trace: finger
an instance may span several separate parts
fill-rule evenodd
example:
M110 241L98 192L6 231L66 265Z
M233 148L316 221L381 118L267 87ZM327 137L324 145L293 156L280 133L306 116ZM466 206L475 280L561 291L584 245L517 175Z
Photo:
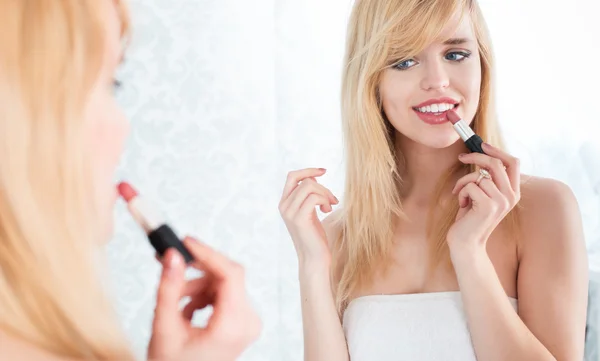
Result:
M503 203L506 199L504 195L500 191L493 180L487 178L483 178L478 185L480 189L482 189L487 196L497 203Z
M508 196L513 193L513 191L510 180L502 162L500 159L492 157L488 155L474 152L460 156L459 160L466 164L473 164L485 169L488 170L493 180L502 193Z
M181 294L185 284L185 265L182 257L176 249L168 249L163 258L163 269L158 287L155 314L153 325L154 332L163 332L177 326L176 324L179 320L179 303Z
M203 270L208 276L212 276L219 280L228 279L236 270L236 264L228 258L205 244L190 237L186 237L183 242L195 259L195 261L191 265L195 268Z
M187 236L183 241L196 260L191 265L196 268L199 264L203 266L207 275L213 277L214 300L211 300L213 307L213 312L208 327L225 323L234 323L239 322L239 318L243 316L243 310L247 301L245 283L244 268L208 246Z
M477 180L479 176L479 172L472 172L460 178L455 185L452 191L452 194L458 194L466 184L471 183L475 183Z
M165 258L160 256L158 253L155 253L155 254L154 258L160 263L164 266ZM204 267L203 269L201 265L200 264L197 268L198 270L203 271L204 271Z
M286 213L289 209L293 213L295 209L299 208L300 205L304 200L309 193L313 192L322 194L326 196L330 199L330 204L338 204L339 200L335 197L331 191L322 185L317 182L316 179L311 177L304 180L299 186L295 188L286 200L281 203L280 210L282 213Z
M315 210L316 205L320 205L326 209L325 213L331 212L332 209L328 199L322 195L313 193L307 197L301 205L296 213L292 215L292 218L311 215Z
M505 199L504 195L501 193L493 181L484 177L477 183L480 173L478 172L473 172L459 179L452 192L452 194L457 194L461 191L463 187L470 183L473 183L477 185L491 198L496 200Z
M515 193L520 193L520 160L502 150L487 143L483 143L483 148L486 153L493 157L500 159L506 167L506 171L508 175L510 182L512 188Z
M203 294L193 298L183 309L182 312L182 317L190 322L192 320L194 312L203 309L214 302L214 295Z
M287 199L293 190L297 187L299 182L306 178L312 177L316 177L324 175L326 171L324 168L308 168L300 170L293 171L288 174L284 187L282 195L282 200Z
M492 201L492 207L490 210L490 212L497 214L505 215L511 209L513 205L509 199L502 193L500 191L492 180L484 178L480 183L479 186L486 194Z
M338 204L339 204L339 202L338 198L334 195L332 191L326 187L318 183L316 179L314 178L310 178L311 180L311 182L313 182L321 188L325 193L330 200L331 203L335 205Z
M183 288L180 298L193 296L199 294L203 292L210 286L211 282L210 276L205 276L203 277L187 281Z
M331 204L335 205L339 204L339 200L333 194L329 189L319 184L329 195L328 196L330 200L330 206L328 209L326 206L322 205L320 207L321 212L326 213L331 212L332 210ZM307 178L318 184L317 180L313 177L309 178Z
M474 183L469 183L462 188L458 195L459 202L459 206L462 208L466 207L470 202L476 205L484 205L490 203L491 200L485 193L481 188Z
M323 211L331 211L331 204L337 204L338 202L331 192L323 186L315 182L307 180L294 190L286 202L283 206L282 211L283 214L296 214L299 209L306 199L311 194L317 194L325 197L328 201L322 208Z

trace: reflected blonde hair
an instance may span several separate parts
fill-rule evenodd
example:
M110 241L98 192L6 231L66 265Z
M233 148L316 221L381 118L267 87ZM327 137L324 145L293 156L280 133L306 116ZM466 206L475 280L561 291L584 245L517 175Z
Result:
M403 154L396 154L394 139L395 130L385 117L378 91L383 72L401 60L413 57L438 38L443 30L458 11L464 16L470 16L478 43L482 69L481 93L477 112L472 126L485 142L504 148L495 117L493 86L493 60L489 37L483 17L475 0L356 0L349 23L342 86L342 119L347 163L344 207L333 220L334 227L340 230L338 238L334 241L332 269L338 274L333 277L338 280L335 290L337 310L342 314L353 292L370 283L375 273L388 267L395 221L406 217L402 208L400 193L402 181L397 165ZM441 262L451 266L446 240L446 235L455 218L459 208L456 198L441 204L443 190L458 172L466 173L475 169L457 162L439 182L429 218L429 237L432 247L432 267ZM515 226L517 218L513 210L505 219ZM432 211L441 207L442 212Z
M90 153L86 152L84 112L89 95L101 72L105 54L106 34L103 4L97 0L0 0L0 189L0 329L7 334L63 357L91 360L134 360L110 301L98 277L98 241L97 207L90 163ZM119 3L118 8L123 24L123 39L127 35L129 22L125 4Z

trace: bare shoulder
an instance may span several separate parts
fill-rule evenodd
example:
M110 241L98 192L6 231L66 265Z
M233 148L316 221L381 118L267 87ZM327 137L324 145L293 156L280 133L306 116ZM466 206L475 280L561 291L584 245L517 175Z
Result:
M540 222L545 225L554 221L560 221L564 215L573 212L579 213L579 208L574 194L570 187L563 182L553 179L524 175L522 175L521 190L521 199L520 203L522 208L523 220L529 223L533 222L535 223Z
M573 192L566 184L555 180L524 176L521 190L521 206L519 210L520 229L519 260L517 280L517 290L519 302L518 312L520 317L534 335L552 354L558 360L582 360L588 291L587 258L582 222L578 204Z
M522 175L520 210L520 224L523 236L523 246L532 245L537 248L542 242L548 247L557 242L567 242L574 239L582 240L582 228L580 210L574 194L570 187L561 181L545 178ZM568 233L571 237L559 237Z

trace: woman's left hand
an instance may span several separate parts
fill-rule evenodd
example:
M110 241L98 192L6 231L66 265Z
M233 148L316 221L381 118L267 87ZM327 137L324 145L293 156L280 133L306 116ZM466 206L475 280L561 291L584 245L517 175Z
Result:
M456 220L449 230L447 237L447 241L452 253L465 251L469 252L485 250L485 246L488 238L501 221L520 200L520 168L518 159L493 146L484 143L483 148L486 154L472 153L459 156L459 160L466 164L473 164L489 172L491 178L482 178L478 185L476 182L480 175L479 171L467 175L458 180L452 193L458 196L460 208L457 215Z

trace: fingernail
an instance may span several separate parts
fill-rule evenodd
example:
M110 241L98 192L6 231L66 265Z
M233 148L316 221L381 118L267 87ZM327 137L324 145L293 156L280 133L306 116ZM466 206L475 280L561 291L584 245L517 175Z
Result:
M171 277L175 275L176 273L176 269L178 268L182 261L180 254L176 251L177 252L173 252L173 253L168 261L167 270L167 275Z
M319 171L324 172L327 170L324 168L318 168Z
M459 153L459 158L462 158L468 154L466 153L461 153L460 155Z
M181 257L179 253L178 251L174 252L169 263L169 266L172 267L177 267L181 262Z
M186 236L183 240L184 243L188 242L189 243L201 244L201 242L195 238L194 237Z
M338 198L334 196L334 197L336 204L339 203L339 199Z

